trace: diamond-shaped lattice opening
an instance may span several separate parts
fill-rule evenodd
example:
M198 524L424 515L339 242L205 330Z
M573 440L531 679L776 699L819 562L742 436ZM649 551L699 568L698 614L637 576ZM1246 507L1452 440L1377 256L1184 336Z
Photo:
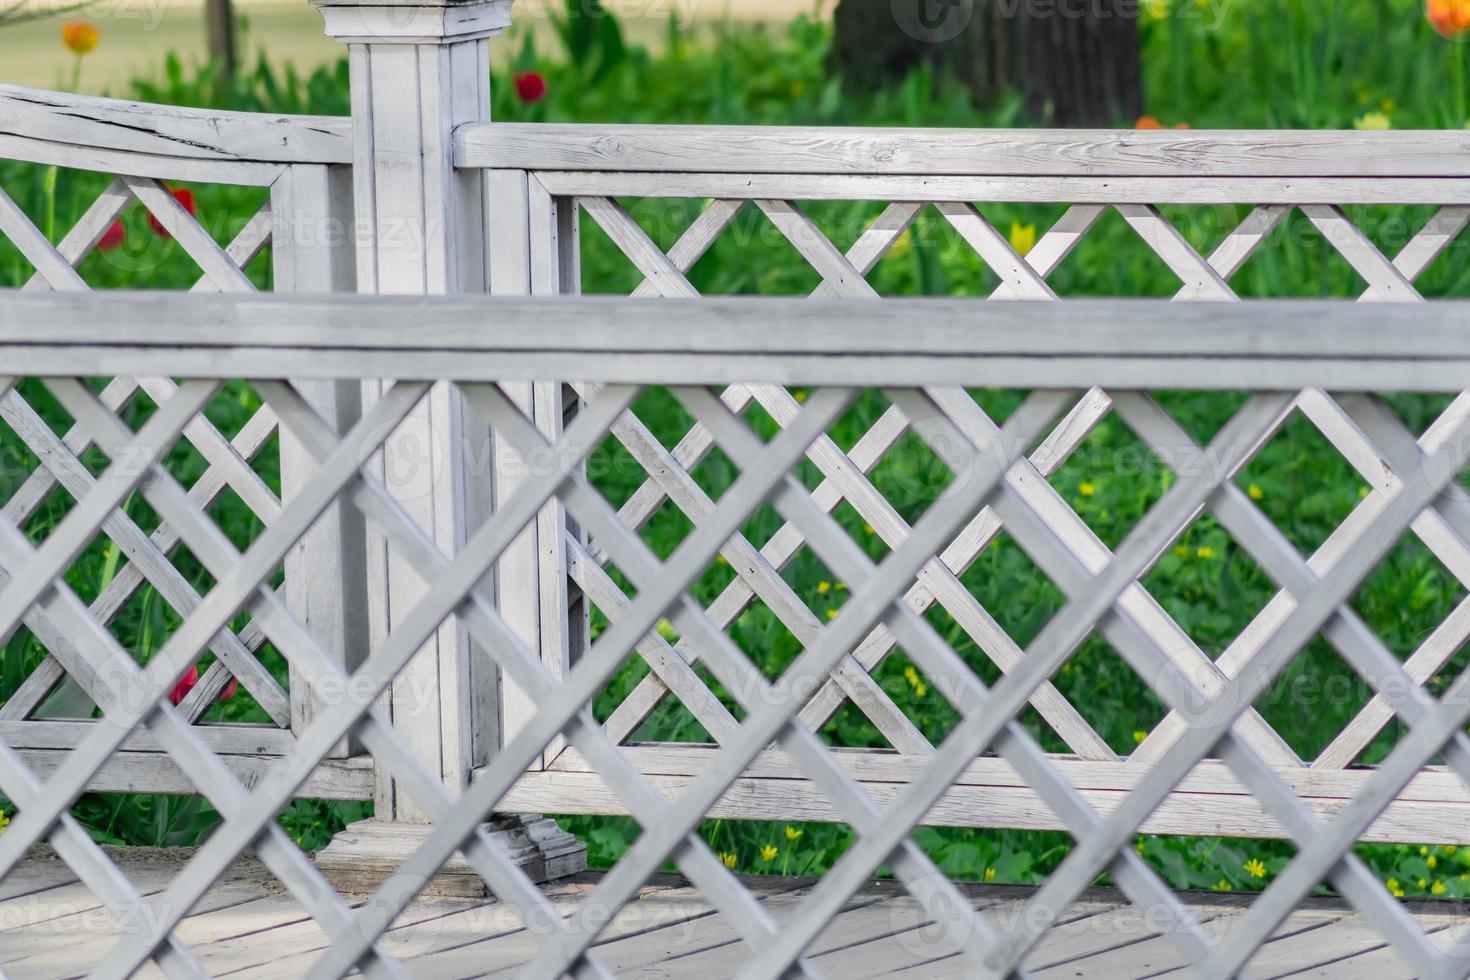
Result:
M1375 569L1354 594L1351 605L1368 627L1406 667L1412 676L1425 678L1423 686L1432 697L1439 698L1463 672L1468 659L1466 649L1470 636L1470 617L1462 607L1467 599L1466 589L1417 538L1408 535ZM1353 719L1352 728L1357 737L1342 736L1329 750L1332 764L1381 762L1402 735L1406 727L1398 717L1385 710L1381 699L1365 714ZM1371 696L1376 690L1372 677L1358 672L1351 677L1355 686L1364 686ZM1371 729L1359 727L1371 723Z
M1369 287L1369 282L1345 255L1356 251L1359 232L1381 253L1376 258L1364 249L1358 260L1385 266L1401 251L1434 209L1402 206L1380 207L1352 205L1342 208L1348 222L1345 226L1333 217L1322 216L1331 229L1330 236L1301 209L1293 209L1231 278L1231 286L1244 298L1361 296ZM1340 251L1335 242L1354 242Z
M203 278L218 286L218 281L204 272L214 261L197 258L190 250L196 247L191 241L176 239L142 203L134 201L122 212L119 223L79 267L82 278L95 288L137 287L142 282L155 289L191 289ZM228 251L269 198L264 188L169 184L167 189L192 217L194 222L221 250ZM271 285L271 270L266 247L244 264L245 275L257 288L266 289ZM246 254L231 255L232 261L247 258ZM234 280L223 285L234 287Z
M1369 485L1344 456L1301 411L1293 411L1274 437L1267 442L1238 475L1237 483L1305 557L1317 551L1369 492Z
M1373 697L1374 691L1326 639L1317 636L1293 658L1255 705L1257 711L1291 749L1304 760L1315 760L1335 739Z
M1137 296L1167 298L1177 293L1181 287L1181 280L1157 254L1145 243L1116 210L1108 209L1086 235L1087 247L1075 248L1059 265L1049 281L1057 295L1067 297L1094 296Z
M1146 682L1100 634L1094 634L1085 640L1053 679L1054 684L1066 699L1112 750L1121 755L1128 755L1167 714L1166 708Z
M872 468L869 479L873 487L896 512L901 520L910 526L918 523L933 505L963 474L956 474L925 437L911 429L903 434ZM967 447L961 446L953 449L963 455ZM938 433L929 433L928 438L944 438ZM865 519L865 525L877 526L872 519ZM950 447L940 446L949 452Z
M1051 477L1049 482L1102 542L1111 549L1117 547L1153 504L1157 502L1173 481L1173 474L1115 412L1105 416Z
M1276 583L1209 513L1188 526L1163 554L1142 580L1145 589L1203 653L1214 661L1233 643L1278 591Z
M1066 601L1066 596L1036 565L1024 549L1003 530L967 565L958 569L961 583L1006 635L1021 649L1026 649ZM952 645L987 685L995 683L1001 674L984 650L977 646L968 636Z
M931 744L938 745L958 723L960 716L945 692L953 693L954 682L949 678L938 679L928 673L900 647L895 647L868 672L891 706L875 699L870 712L839 687L841 694L840 706L821 727L821 732L830 744L844 748L907 749L914 744L912 735L899 733L910 727ZM891 716L894 707L902 718Z

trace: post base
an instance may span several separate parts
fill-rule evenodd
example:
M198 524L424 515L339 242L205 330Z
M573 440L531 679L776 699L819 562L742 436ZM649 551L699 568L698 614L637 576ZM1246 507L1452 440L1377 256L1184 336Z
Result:
M315 863L337 890L345 894L368 894L397 872L400 865L421 843L430 830L430 825L367 820L349 825L315 856ZM539 884L586 870L586 846L549 819L538 815L505 815L494 818L486 827L531 879ZM476 898L489 895L486 884L461 855L455 854L421 892L428 896Z

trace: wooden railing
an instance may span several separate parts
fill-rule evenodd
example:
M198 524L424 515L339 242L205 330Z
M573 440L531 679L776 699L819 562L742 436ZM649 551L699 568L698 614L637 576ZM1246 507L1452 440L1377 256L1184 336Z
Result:
M1436 698L1357 619L1352 594L1405 533L1418 535L1462 569L1469 553L1463 507L1443 495L1470 461L1470 416L1460 395L1422 438L1384 410L1371 393L1388 390L1452 392L1470 364L1463 303L1413 308L1316 302L1202 304L1185 309L1154 301L1018 305L896 299L878 306L853 301L9 296L0 304L0 353L14 374L38 378L111 461L78 495L77 507L47 539L32 546L8 521L0 561L11 575L0 597L0 627L30 614L73 640L88 686L107 711L43 785L8 748L0 769L20 816L0 835L0 875L49 834L86 878L107 882L110 864L65 815L108 760L146 730L226 819L103 966L104 976L168 955L171 930L220 872L251 843L333 937L318 967L333 976L372 955L375 942L433 871L460 850L497 893L545 930L534 973L552 976L596 961L591 945L639 884L673 859L754 945L750 975L777 976L881 864L892 868L940 925L939 948L961 949L1007 973L1060 911L1105 870L1135 901L1179 916L1172 935L1209 976L1238 969L1319 880L1331 880L1425 973L1456 957L1421 933L1352 850L1389 821L1419 839L1451 839L1464 811L1416 801L1415 788L1470 777L1464 726L1470 721L1470 677ZM1354 668L1391 696L1410 734L1334 803L1305 792L1262 748L1268 734L1250 707L1320 630ZM1108 550L1036 470L1103 397L1164 459L1201 453L1148 393L1162 375L1172 387L1226 388L1251 395L1202 452L1118 547ZM579 914L565 921L486 835L484 814L514 803L533 764L563 739L644 830ZM392 772L436 823L403 865L359 911L350 910L273 822L334 749L353 737ZM379 700L428 637L454 616L478 641L476 649L537 702L538 709L461 796L451 794L381 709ZM1025 926L999 940L911 840L919 823L972 803L962 792L1006 771L1079 842L1021 919ZM349 502L425 576L421 596L350 675L270 584L297 544L335 502ZM280 759L245 785L166 695L191 663L244 610L316 691L319 710ZM1085 764L1045 754L1021 716L1088 634L1100 629L1179 719L1129 785L1104 798L1086 786ZM221 536L204 503L168 469L169 454L225 382L248 383L310 458L314 476L243 552ZM76 598L63 574L77 547L126 521L128 496L139 493L209 570L215 580L167 643L142 667ZM444 552L398 505L372 460L432 391L448 386L500 446L519 482L453 556ZM1212 670L1153 624L1160 614L1137 594L1140 577L1201 510L1211 511L1283 585L1235 670ZM1303 560L1234 481L1289 414L1309 402L1357 425L1366 451L1391 464L1323 553ZM1241 810L1272 823L1299 855L1215 947L1133 849L1133 835L1229 823L1209 806L1170 808L1224 779ZM777 929L696 832L709 813L745 813L753 773L808 780L824 809L780 812L854 827L858 837L798 914ZM1068 602L992 688L985 685L925 619L916 586L948 602L955 545L1004 528L1067 593ZM824 435L866 390L881 389L896 418L944 460L953 478L883 557L873 561L829 513L838 479L813 490L796 476L803 460L851 477L841 492L861 504L859 467ZM586 554L607 555L635 591L625 596L583 558L589 594L609 623L561 676L508 624L485 577L537 516L553 508L581 530ZM766 501L852 591L831 620L814 624L803 652L779 677L766 678L688 589L722 557L767 603L801 602L784 589L769 545L757 549L741 532ZM962 719L940 746L867 764L815 738L806 717L875 638L900 643L960 710ZM624 748L585 709L630 654L645 661L712 728L702 768L672 781ZM583 474L583 463L612 437L658 466L653 478L694 525L665 560ZM639 444L641 399L655 390L673 398L740 471L718 500L709 499L670 452ZM84 380L136 362L180 382L141 428L128 427ZM375 379L384 395L341 435L303 397L299 379ZM548 437L511 395L518 383L557 376L573 386L584 404L566 429ZM761 437L723 386L766 400L797 385L805 396L771 437ZM1031 390L1002 425L968 393L968 385ZM571 807L588 790L549 771L537 802ZM683 638L672 647L655 625L665 616Z
M1352 851L1359 840L1467 843L1470 677L1428 688L1470 638L1465 602L1402 660L1368 628L1349 600L1400 539L1410 534L1470 588L1470 509L1453 487L1469 456L1470 308L1425 300L1419 282L1470 223L1470 135L1451 133L972 132L503 125L488 122L488 38L509 21L506 0L425 0L402 12L375 1L317 0L352 53L354 120L187 111L0 87L0 158L105 173L98 198L70 231L51 236L0 187L0 233L36 271L24 290L0 296L0 415L27 467L0 503L0 636L27 626L45 651L0 710L0 789L20 810L0 842L0 878L44 838L113 906L144 903L67 810L85 789L205 794L225 821L98 971L120 977L151 959L178 976L198 967L173 929L225 867L252 845L333 939L321 975L393 969L378 940L409 899L456 854L542 932L534 976L596 973L596 937L647 876L672 860L744 931L751 976L782 976L864 879L888 866L940 925L940 946L973 953L977 973L1007 973L1081 890L1105 872L1134 900L1182 923L1169 933L1206 977L1234 974L1310 890L1327 880L1368 916L1417 973L1453 972L1470 939L1435 949ZM1289 837L1299 852L1220 947L1211 943L1131 845L1139 833ZM1067 830L1077 843L1013 932L998 938L912 839L923 824ZM1205 511L1271 579L1276 593L1221 653L1205 651L1142 580ZM709 817L846 822L857 839L791 922L772 923L696 832ZM1305 419L1363 478L1365 497L1314 552L1305 556L1235 480L1289 418ZM1173 472L1167 490L1115 546L1105 544L1051 481L1106 417L1116 419ZM395 835L374 901L352 909L273 821L295 796L371 799ZM539 813L633 814L644 831L575 918L564 920L531 880L555 872L548 824L523 832L513 857L487 817ZM1371 689L1361 710L1314 759L1297 752L1255 705L1319 633ZM743 216L758 211L819 282L811 300L701 296L695 265ZM1365 285L1361 300L1240 300L1239 275L1296 209ZM988 299L880 299L868 277L929 209L989 269ZM90 292L79 267L136 202L200 268L193 293ZM1174 277L1175 300L1060 299L1057 271L1112 210ZM1167 709L1134 746L1111 745L1055 680L1097 632ZM1061 592L1063 608L1023 647L964 579L1002 534ZM268 203L227 241L172 193L169 180L257 187ZM876 676L898 649L957 712L952 728L934 738ZM1161 388L1243 394L1242 408L1204 445L1154 400ZM631 267L632 297L581 297L584 213ZM796 661L767 677L731 638L741 616L759 605L794 642ZM940 473L921 505L888 497L873 472L902 445L917 445ZM709 201L665 250L625 206L632 198ZM1396 249L1383 249L1352 217L1356 206L1434 206ZM129 649L113 625L146 592L177 616L156 647ZM1172 205L1239 205L1245 218L1205 250L1170 219ZM1060 217L1025 250L986 215L990 205L1055 204ZM850 592L819 610L782 573L797 559L817 560ZM812 212L812 202L881 202L844 250ZM1448 408L1424 431L1410 431L1376 392L1443 394ZM885 747L832 744L815 734L850 701ZM654 711L676 703L707 737L695 742L643 737ZM113 548L113 571L86 604L69 576L80 555ZM605 452L631 468L633 489L615 508L585 463ZM236 680L262 720L218 725L209 713ZM661 511L685 528L658 559L643 529ZM227 496L254 516L247 528L220 528L213 510ZM972 392L1007 391L1020 406L999 422ZM1406 730L1375 767L1363 752L1392 723ZM718 456L735 474L716 490L700 468ZM838 511L867 526L873 547L856 545ZM53 521L35 517L55 492L72 501ZM204 660L212 665L177 699L179 681ZM599 720L589 706L613 689L621 694ZM835 420L873 419L839 441ZM932 627L946 617L969 657ZM620 688L630 658L648 670ZM705 604L691 586L719 583Z
M148 251L122 256L140 285L150 281L149 268L168 262L197 265L196 293L253 294L261 277L279 292L340 292L353 290L350 120L207 112L0 86L0 156L61 169L102 189L96 199L55 244L0 185L0 234L35 271L25 290L83 294L92 288L79 271L114 227L129 219L133 237L152 237ZM178 705L194 732L238 774L252 780L295 742L295 731L313 712L309 685L276 679L260 661L265 635L250 623L220 632L207 648L215 659ZM46 624L38 609L23 618L46 654L0 708L0 736L40 773L56 771L95 726L89 717L109 696L96 688L69 632ZM208 466L190 493L201 507L236 501L265 527L302 485L301 448L288 436L278 439L278 419L262 406L224 433L202 413L190 420L184 436ZM13 526L34 535L50 525L48 499L83 495L94 479L77 460L98 438L78 420L58 434L21 388L11 388L0 402L9 451L31 459L23 479L7 491L4 514ZM166 525L147 534L123 514L108 525L120 569L92 601L91 613L104 628L155 601L182 618L200 603L176 530ZM340 663L361 643L342 599L363 594L362 583L307 575L305 568L339 568L344 531L328 521L295 552L281 591L297 614L313 623ZM154 735L140 731L93 776L91 789L188 793L196 786ZM220 223L172 191L175 181L262 188L260 210L222 244ZM166 401L177 385L146 363L118 360L104 373L109 382L99 397L108 411L136 411L141 403ZM307 791L329 799L372 796L372 764L349 756L345 745L313 776ZM223 691L237 688L261 711L259 723L205 723ZM90 322L105 327L114 317L115 290L97 294ZM310 394L334 418L350 407L327 385ZM249 393L220 395L222 404L239 404ZM271 473L280 473L279 487L266 482Z

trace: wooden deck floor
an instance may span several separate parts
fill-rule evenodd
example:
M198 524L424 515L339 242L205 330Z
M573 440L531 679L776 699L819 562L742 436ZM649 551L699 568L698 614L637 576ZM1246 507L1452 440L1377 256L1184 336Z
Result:
M178 931L213 975L271 978L305 975L327 938L260 866L246 861L215 888ZM38 857L0 886L0 971L13 978L66 977L85 973L110 947L121 927L61 863ZM649 884L639 901L617 917L597 951L602 962L622 976L712 979L731 975L743 961L744 950L731 923L681 880L669 876ZM411 907L384 942L415 977L451 978L512 974L535 950L536 939L521 929L515 913L493 901L424 900ZM926 934L927 917L895 884L877 882L849 904L813 947L811 961L825 976L847 978L896 975L918 978L963 978L967 972L958 960L936 960ZM1075 906L1033 952L1026 965L1038 977L1115 977L1188 976L1173 948L1150 931L1141 913L1110 892L1098 889ZM1410 975L1375 932L1339 903L1322 900L1297 913L1252 963L1248 977L1309 976L1382 980ZM118 862L142 892L155 893L173 879L184 853L123 851ZM748 884L778 920L801 901L811 882L793 879L755 879ZM1246 903L1237 897L1202 894L1188 897L1209 930L1225 934ZM1433 902L1416 904L1413 910L1433 936L1447 940L1457 925L1470 924L1461 906ZM975 904L1003 912L1027 897L1028 889L999 886L967 886ZM558 907L571 910L596 884L589 874L547 888Z

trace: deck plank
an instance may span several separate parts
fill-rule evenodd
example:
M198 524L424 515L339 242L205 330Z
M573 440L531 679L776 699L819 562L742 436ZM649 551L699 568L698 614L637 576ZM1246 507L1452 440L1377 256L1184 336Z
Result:
M246 859L214 886L176 930L210 974L246 980L307 975L327 942L324 932L258 863ZM106 954L125 927L54 857L24 862L0 888L0 966L5 976L24 980L83 975ZM660 875L614 918L594 949L602 964L621 977L717 979L734 975L750 956L737 925L679 876ZM808 961L823 975L859 979L871 977L967 978L974 972L965 961L936 947L933 923L921 905L893 881L872 882L851 899L808 949ZM487 975L510 976L536 954L541 934L524 926L514 909L492 899L421 899L408 906L381 941L382 948L399 959L410 976L449 980ZM1188 977L1191 968L1170 942L1158 935L1148 916L1108 889L1092 889L1072 905L1026 957L1025 968L1038 977ZM1287 920L1243 973L1249 978L1307 977L1392 980L1410 973L1371 925L1340 900L1314 898ZM1002 933L1019 929L1034 891L1016 886L959 885L961 893ZM156 895L180 872L189 854L121 851L113 857L143 895ZM1181 896L1207 932L1225 941L1254 896L1195 893ZM809 880L765 878L744 881L778 924L793 919L815 883ZM1419 901L1407 906L1438 945L1446 946L1470 920L1455 903ZM545 887L546 895L558 914L571 915L593 895L600 878L586 873ZM138 976L160 976L150 963Z

